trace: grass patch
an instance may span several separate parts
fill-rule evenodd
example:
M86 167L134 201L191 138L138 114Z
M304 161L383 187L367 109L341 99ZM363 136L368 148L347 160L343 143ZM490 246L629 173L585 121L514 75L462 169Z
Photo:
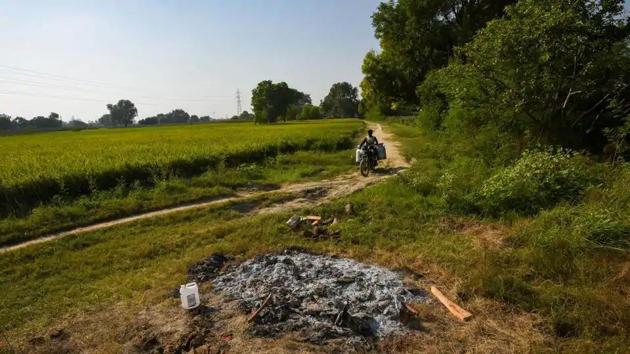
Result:
M0 219L0 246L10 245L36 238L43 235L93 223L173 206L201 201L206 201L221 197L233 195L237 189L276 188L282 183L304 181L331 177L348 171L354 167L351 150L342 150L335 152L319 152L301 151L291 154L284 154L268 159L262 163L243 164L235 168L222 167L189 179L181 178L174 178L157 181L153 187L144 187L138 183L130 184L122 183L112 190L95 192L89 195L78 198L66 197L58 197L52 202L36 208L26 217L11 217Z

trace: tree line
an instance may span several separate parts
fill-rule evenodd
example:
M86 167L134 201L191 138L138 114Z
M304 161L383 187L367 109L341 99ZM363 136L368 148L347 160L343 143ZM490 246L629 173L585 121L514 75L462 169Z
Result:
M358 89L347 82L341 82L333 84L327 96L321 101L319 106L313 105L310 95L304 93L288 86L285 82L275 83L267 80L259 83L252 93L252 102L253 114L246 110L237 115L232 116L230 120L247 121L254 121L258 123L272 123L281 121L345 117L360 117ZM12 118L8 115L0 114L0 130L17 130L24 129L41 130L69 128L106 127L125 127L135 124L138 111L134 103L126 99L121 99L116 104L106 104L108 112L100 117L97 121L88 123L75 119L64 124L58 114L53 112L47 117L39 116L29 120L19 117ZM182 109L176 109L168 113L162 113L141 119L136 123L143 126L161 124L187 123L191 124L210 121L214 119L207 115L203 116L192 115Z
M58 113L52 112L47 117L43 116L36 116L29 120L19 116L12 118L11 116L4 114L0 114L0 131L21 130L53 130L62 128L64 125ZM72 126L77 124L81 121L73 120L65 124L67 126Z
M519 0L448 0L442 1L420 0L400 0L382 3L373 16L373 26L382 51L367 53L362 66L363 74L361 112L374 115L415 115L420 123L434 130L474 137L485 136L485 143L516 142L521 145L541 143L559 145L601 153L612 144L614 149L627 149L630 135L630 21L621 0Z
M326 97L321 101L319 106L313 105L310 95L304 93L288 86L286 82L273 83L270 79L260 82L252 91L252 99L253 117L257 123L274 123L280 121L300 120L311 119L350 117L359 117L359 106L358 89L346 82L341 82L333 84Z

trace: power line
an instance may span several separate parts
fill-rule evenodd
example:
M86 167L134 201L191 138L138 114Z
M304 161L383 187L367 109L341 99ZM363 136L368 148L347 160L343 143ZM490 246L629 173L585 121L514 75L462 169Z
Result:
M4 78L0 77L0 83L4 82L19 85L57 89L55 90L72 91L86 93L115 95L124 96L132 96L136 98L161 101L164 100L190 102L205 102L213 100L221 100L229 98L228 96L222 96L210 97L212 96L197 98L187 98L165 97L155 96L139 95L133 94L99 90L90 90L77 86L68 86L45 82L32 81L28 81L11 78Z
M0 64L0 69L8 70L12 74L22 76L22 78L9 77L4 79L4 81L11 80L15 83L27 85L45 87L46 84L51 87L69 90L86 91L84 87L96 88L100 90L106 90L113 94L112 89L116 90L115 92L121 95L128 95L133 92L144 91L144 89L135 87L114 84L101 81L80 79L49 73L10 66ZM214 95L216 96L203 96L196 98L187 98L165 97L143 94L133 94L133 96L146 99L167 100L193 102L201 102L211 100L230 99L230 96ZM51 81L53 82L30 81L30 77L41 80ZM72 86L63 86L68 84Z
M96 102L107 103L111 100L94 98L84 97L61 96L57 95L50 95L38 93L32 93L13 91L0 91L0 95L8 95L27 96L39 98L49 98L66 100L81 101L91 101ZM154 103L142 102L138 102L138 104L147 105L157 105Z

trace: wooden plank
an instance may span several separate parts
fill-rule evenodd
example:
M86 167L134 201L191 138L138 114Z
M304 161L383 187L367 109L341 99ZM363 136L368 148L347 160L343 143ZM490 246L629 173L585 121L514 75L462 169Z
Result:
M272 295L271 293L270 293L259 308L248 318L247 322L250 322L254 320L257 316L265 307L269 301Z
M419 312L412 307L406 303L403 302L402 304L406 309L408 311L415 316L417 316Z
M431 291L434 296L455 316L462 321L466 321L472 317L471 313L463 309L458 305L450 300L439 290L435 287L431 285Z

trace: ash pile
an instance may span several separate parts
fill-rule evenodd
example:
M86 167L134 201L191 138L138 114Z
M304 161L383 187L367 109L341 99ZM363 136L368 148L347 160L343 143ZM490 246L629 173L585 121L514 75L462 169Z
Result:
M215 289L236 301L243 310L254 313L249 331L253 336L278 337L291 333L306 341L318 344L340 338L350 341L360 342L370 339L378 339L396 333L403 333L407 330L401 321L408 303L428 301L423 290L406 288L400 275L384 268L360 263L352 260L290 250L279 254L263 255L236 266L212 280Z

